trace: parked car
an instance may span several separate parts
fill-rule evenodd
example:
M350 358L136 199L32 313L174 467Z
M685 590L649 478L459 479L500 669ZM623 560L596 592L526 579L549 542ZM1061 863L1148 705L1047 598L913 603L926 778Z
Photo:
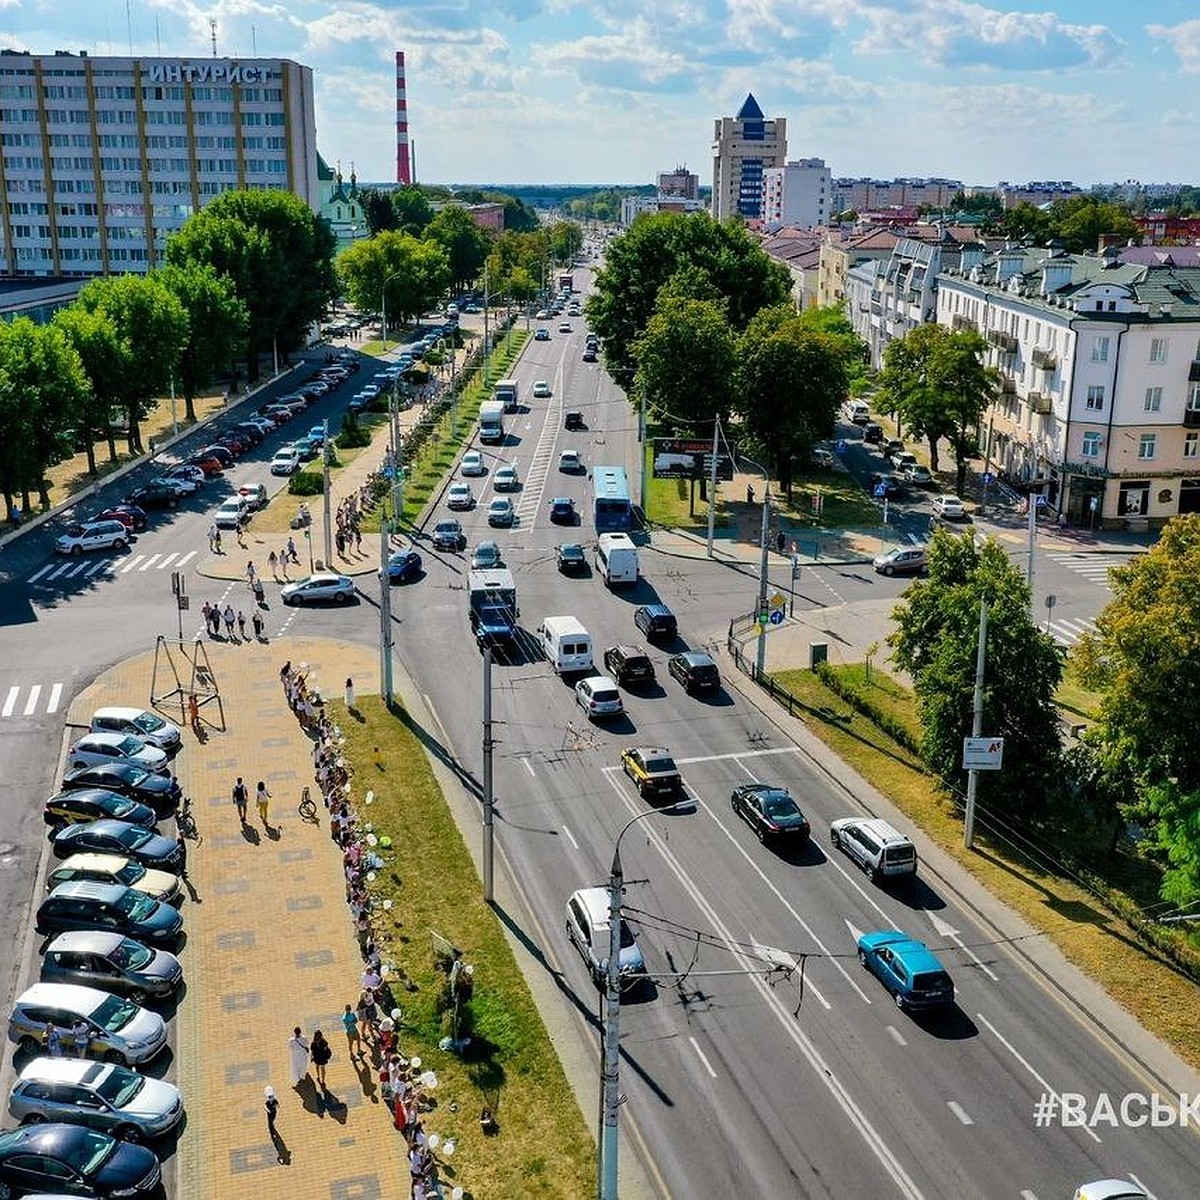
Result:
M23 1127L0 1134L0 1182L11 1195L25 1195L34 1200L33 1192L45 1193L43 1200L51 1200L67 1191L70 1195L104 1197L150 1197L160 1188L161 1170L157 1158L149 1149L79 1125L50 1123Z
M292 475L298 469L301 461L301 455L294 445L283 448L276 452L271 461L270 468L271 473L275 475Z
M178 726L154 713L137 707L111 706L96 710L93 714L90 727L92 732L108 732L134 735L169 754L178 751L182 743L182 731Z
M461 525L458 520L450 519L438 522L435 526L432 536L432 543L435 549L457 551L465 549L466 545L466 539Z
M505 464L496 469L492 478L492 484L494 491L501 492L517 491L520 487L520 480L516 466L512 464Z
M204 450L190 456L186 461L202 470L208 479L223 473L223 464L214 456Z
M207 481L203 471L194 465L184 462L169 468L164 474L164 478L175 479L194 485L191 490L197 490Z
M387 568L388 579L390 583L408 583L420 576L422 572L422 561L419 553L411 549L403 549L393 553L388 559Z
M633 782L643 799L652 799L660 796L673 797L682 789L682 780L675 762L666 749L638 747L624 750L621 756L622 769Z
M947 494L940 494L932 498L931 504L934 515L953 519L960 518L967 514L961 499L956 496Z
M99 788L141 802L160 812L174 806L182 793L177 781L170 776L150 771L124 759L67 770L60 785L64 791Z
M227 469L233 465L233 455L225 446L210 444L197 453L193 458L204 460L212 459L218 462L223 470ZM202 461L198 464L203 468Z
M103 818L92 822L71 824L53 833L52 846L53 852L59 859L85 852L93 852L127 857L149 868L175 873L181 868L181 852L175 841L144 827L109 818Z
M300 605L313 602L330 601L341 605L354 598L356 591L353 580L349 576L332 573L318 573L301 580L286 584L281 589L280 596L284 605Z
M910 464L904 468L903 475L905 481L916 486L928 486L932 481L932 476L929 469L919 464Z
M606 675L592 675L579 680L575 686L575 699L591 719L621 715L624 711L623 704L617 683Z
M515 520L515 511L511 501L506 497L495 497L489 503L487 509L487 522L490 527L511 527Z
M731 805L733 812L746 821L761 842L776 841L792 843L808 840L811 832L809 823L786 788L756 782L738 785L731 793Z
M556 553L557 565L559 573L581 575L588 573L588 566L583 546L573 543L558 545Z
M235 427L238 433L249 437L251 445L255 447L262 444L265 439L265 431L259 423L247 420L238 423Z
M653 642L669 642L677 636L677 621L674 615L666 605L656 603L640 606L634 611L634 623L647 639Z
M894 548L875 557L873 561L874 570L878 573L888 576L899 574L920 574L926 568L926 553L923 546L903 546Z
M106 1131L126 1142L143 1142L164 1135L177 1125L184 1113L180 1091L170 1083L141 1075L114 1063L99 1063L80 1058L40 1057L27 1064L10 1091L8 1113L21 1124L63 1122Z
M569 898L566 909L566 929L568 938L578 951L595 986L602 988L605 984L611 944L610 911L608 889L599 886L576 890ZM643 955L627 922L622 918L618 938L618 972L622 991L638 987L644 982L646 971Z
M43 821L53 831L71 824L85 823L106 818L119 820L151 829L155 827L157 820L155 810L148 805L110 791L98 788L86 788L77 790L64 790L47 799L43 806Z
M178 505L180 497L179 492L164 483L152 483L135 489L122 499L122 503L136 506L146 510L157 508L173 508Z
M558 524L574 524L576 515L574 501L568 497L555 497L550 501L549 516L551 523Z
M702 651L685 651L671 657L668 662L668 673L679 682L688 694L717 692L720 687L719 671L715 662L710 655Z
M62 554L79 555L85 551L102 549L123 550L128 544L130 534L123 521L116 519L108 519L68 525L63 534L55 540L55 552Z
M178 910L122 885L78 881L61 885L41 902L35 916L35 928L42 936L71 930L92 929L118 933L158 945L172 944L182 931L183 921Z
M919 465L915 456L911 452L905 451L901 451L894 454L889 458L894 470L903 478L910 468L914 468Z
M916 1011L948 1007L954 1003L954 986L950 976L934 953L924 943L896 930L863 933L858 940L858 953L861 964L878 978L892 996L897 1007L904 1011Z
M642 686L653 684L655 680L654 666L642 646L617 645L606 649L603 656L604 669L621 687Z
M149 947L120 933L103 930L76 929L60 933L48 945L42 955L40 977L43 982L73 983L96 987L106 991L126 995L137 1003L143 1003L147 998L167 996L176 990L182 981L183 973L179 958L167 951Z
M99 764L114 760L131 762L147 770L161 772L167 768L167 756L162 750L131 734L101 732L86 734L75 741L68 750L68 762L71 768Z
M137 505L120 504L109 507L97 514L94 520L99 521L117 520L123 524L128 532L139 533L148 528L149 519L147 513Z
M269 500L265 485L261 484L243 484L238 488L237 496L246 501L247 506L250 511L256 511L265 507Z

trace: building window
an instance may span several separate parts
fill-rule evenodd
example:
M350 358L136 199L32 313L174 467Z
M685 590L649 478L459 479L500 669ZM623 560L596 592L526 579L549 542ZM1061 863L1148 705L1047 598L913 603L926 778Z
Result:
M1188 411L1195 412L1200 411L1200 383L1194 383L1190 386L1188 396L1187 407Z
M1142 434L1140 437L1138 451L1138 458L1142 460L1151 460L1155 458L1156 454L1156 450L1157 434Z
M1082 448L1082 456L1089 458L1095 458L1099 456L1101 441L1101 434L1097 432L1088 432L1083 435Z
M1103 411L1105 390L1104 385L1089 385L1087 392L1086 403L1086 409L1094 411Z
M1185 441L1183 453L1184 458L1197 458L1200 450L1200 433L1193 431L1189 431L1185 436Z
M1094 362L1108 362L1109 340L1108 336L1098 336L1093 339L1092 345L1091 360Z
M1152 338L1150 349L1150 362L1156 364L1162 364L1167 362L1167 338Z
M1148 413L1158 413L1161 407L1162 387L1148 387L1145 392L1144 403L1144 411Z

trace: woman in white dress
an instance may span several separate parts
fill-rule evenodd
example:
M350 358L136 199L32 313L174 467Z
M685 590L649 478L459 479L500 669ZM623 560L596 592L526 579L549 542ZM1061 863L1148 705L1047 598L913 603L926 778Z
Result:
M304 1038L300 1027L294 1027L293 1035L288 1041L290 1059L291 1081L293 1087L298 1087L303 1079L307 1077L310 1054L309 1042Z

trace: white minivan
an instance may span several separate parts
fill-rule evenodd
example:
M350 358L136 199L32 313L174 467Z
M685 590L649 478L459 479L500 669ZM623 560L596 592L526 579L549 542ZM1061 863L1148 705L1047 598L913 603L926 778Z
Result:
M604 533L599 536L595 553L595 566L598 573L605 583L611 586L615 584L637 584L639 571L637 548L626 533Z
M573 615L546 617L538 631L543 652L556 673L563 675L580 672L592 672L594 668L592 640L587 630Z

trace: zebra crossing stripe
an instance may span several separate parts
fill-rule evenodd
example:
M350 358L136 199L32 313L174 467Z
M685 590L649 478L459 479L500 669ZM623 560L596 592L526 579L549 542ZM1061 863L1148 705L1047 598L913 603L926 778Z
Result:
M157 569L161 570L166 568L177 556L177 552L166 555L158 565Z
M54 568L55 564L51 563L45 566L29 578L28 582L32 583L36 582Z
M24 717L29 717L34 714L41 691L41 685L33 685L23 713Z
M148 557L145 562L138 568L139 572L146 572L161 556L161 554L156 553Z
M2 710L0 710L0 717L7 718L11 716L20 690L19 686L14 685L10 687L9 691Z
M134 569L137 565L146 556L142 555L137 555L130 560L121 570L121 573L128 573Z
M56 712L62 695L63 687L62 683L55 683L52 688L46 711L49 715Z
M175 565L178 567L182 567L184 565L198 553L194 550L187 553L180 557Z
M110 560L104 560L102 559L90 565L88 570L83 573L87 578L95 575L111 566Z

